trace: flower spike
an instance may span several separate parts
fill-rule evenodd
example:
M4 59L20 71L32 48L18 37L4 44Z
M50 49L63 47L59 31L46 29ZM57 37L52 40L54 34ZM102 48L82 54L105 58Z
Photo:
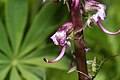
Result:
M49 60L46 58L44 58L44 61L49 63L53 63L56 62L62 58L64 54L66 49L66 45L65 44L62 48L62 49L59 56L55 59L53 60Z
M106 33L111 35L115 35L120 33L120 30L119 30L116 32L111 32L105 29L101 22L100 23L100 18L98 18L98 22L97 23L102 30Z

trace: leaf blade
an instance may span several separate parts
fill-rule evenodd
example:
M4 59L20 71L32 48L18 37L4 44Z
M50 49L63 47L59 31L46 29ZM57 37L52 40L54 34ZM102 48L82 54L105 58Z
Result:
M11 70L10 76L10 80L22 80L15 66L13 66Z
M21 51L22 55L27 53L36 47L44 42L47 37L55 28L56 27L50 27L53 26L56 24L54 20L53 22L53 18L55 14L57 11L57 9L61 6L57 6L54 4L49 3L47 4L46 4L38 14L33 21L32 25L31 25L30 29L27 34L24 42L22 46L22 47ZM49 10L49 14L47 13ZM47 29L44 28L46 27ZM47 20L46 18L47 16ZM51 10L52 9L54 10Z
M4 55L5 53L9 58L11 51L9 44L8 39L5 29L5 28L0 18L0 49L3 53L4 51Z
M18 68L20 71L23 77L27 80L40 80L37 76L32 73L24 68L22 65L19 65Z
M15 53L17 53L18 49L19 51L20 44L22 40L23 35L25 26L26 26L27 16L28 8L27 4L27 0L8 0L6 1L5 14L5 19L7 27L6 26L9 36L10 36L10 40L12 45L12 47Z
M7 74L10 69L10 68L9 64L8 66L4 67L5 68L1 70L0 73L0 80L4 80Z

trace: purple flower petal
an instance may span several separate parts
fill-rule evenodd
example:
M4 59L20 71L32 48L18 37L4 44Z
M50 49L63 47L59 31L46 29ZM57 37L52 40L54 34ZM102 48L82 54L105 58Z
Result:
M45 62L51 63L55 62L59 60L63 57L64 54L66 49L66 45L68 45L70 48L71 44L69 41L66 40L66 39L69 33L71 33L71 28L72 30L73 26L72 22L68 22L64 24L63 24L61 28L58 29L58 30L51 38L53 41L55 45L61 45L62 47L62 49L59 56L55 59L53 60L49 60L45 58L44 59Z
M85 11L92 11L98 9L98 6L97 6L99 3L95 1L91 0L92 1L85 0Z
M77 9L79 5L79 0L74 0L73 5L74 3L74 8Z
M86 53L91 49L89 48L85 48Z
M65 44L62 48L62 49L59 56L53 60L49 60L46 58L44 58L44 61L49 63L53 63L56 62L62 58L64 54L66 49L66 45Z
M70 47L71 47L71 43L72 42L68 41L65 43Z
M62 45L63 46L64 45L66 40L66 36L67 36L65 31L57 31L51 38L53 41L55 45Z
M116 32L111 32L105 29L101 22L100 23L100 18L98 18L98 22L97 22L99 26L104 32L108 34L113 35L120 33L120 30L119 30Z
M106 18L105 9L106 11L106 6L102 4L98 4L99 9L98 10L96 14L103 20L107 19Z
M63 24L61 28L58 29L58 30L51 38L53 41L55 45L59 45L63 46L67 43L66 39L70 30L74 27L73 26L72 22L68 22L64 24Z
M99 16L102 20L105 20L106 18L105 9L106 11L106 6L103 4L101 4L95 1L85 1L85 7L86 11L92 11L96 10L97 12L90 17L89 17L87 21L87 22L89 26L90 22L92 22L97 23L98 19Z

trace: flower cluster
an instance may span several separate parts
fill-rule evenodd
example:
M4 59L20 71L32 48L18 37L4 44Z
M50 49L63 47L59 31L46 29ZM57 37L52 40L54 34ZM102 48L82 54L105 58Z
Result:
M83 25L83 29L88 26L93 22L94 24L98 24L99 26L105 33L113 35L116 34L120 33L120 30L116 32L111 32L105 29L101 22L100 23L100 19L103 20L107 19L106 18L106 14L105 13L106 7L105 5L95 1L91 0L85 0L85 3L83 7L84 7L85 12L94 11L96 11L96 13L89 16L84 26ZM56 62L57 61L61 59L64 54L66 49L66 45L68 45L70 48L71 44L67 39L68 35L72 32L74 28L74 24L71 22L67 22L63 24L62 27L58 29L58 30L51 38L53 41L55 45L59 45L63 47L62 48L61 51L59 55L56 59L52 60L48 60L47 58L44 58L44 61L50 63ZM76 10L79 6L80 8L79 3L80 3L79 0L72 0L72 4L71 6ZM43 0L44 3L46 0ZM86 49L87 52L89 49ZM60 0L59 0L57 1L62 1Z

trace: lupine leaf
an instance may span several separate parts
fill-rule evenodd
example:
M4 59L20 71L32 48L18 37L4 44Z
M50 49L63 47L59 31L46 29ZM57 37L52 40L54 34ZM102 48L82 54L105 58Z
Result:
M15 66L13 67L12 67L10 75L10 80L22 80L22 78L21 78L19 73L18 72L18 71Z
M45 70L40 67L31 65L32 66L28 65L23 65L24 68L29 71L35 75L39 77L39 79L44 80L46 80L46 77Z
M0 18L0 49L3 53L4 54L8 57L9 57L11 52L8 40L7 35L5 29L5 27L2 22Z
M44 5L38 14L34 19L29 30L30 31L28 31L22 46L21 53L23 53L19 55L22 56L24 55L38 46L41 46L42 48L42 43L44 43L44 42L50 33L53 32L54 28L55 30L55 25L57 24L56 22L57 18L56 20L57 17L54 17L58 14L55 14L59 11L60 5L57 5L56 7L56 5L52 3L47 3L49 4ZM62 17L59 18L62 19ZM49 11L49 15L48 13Z
M0 71L0 80L4 80L8 73L10 69L10 68L9 64L8 66L6 66L1 70Z
M22 39L24 33L24 29L26 25L26 22L28 13L28 9L27 0L6 0L5 12L5 16L7 29L10 39L12 46L13 49L16 54L18 50L19 52L19 49Z
M4 64L8 63L10 59L4 55L0 52L0 65L3 64Z
M18 68L20 71L24 79L29 80L42 80L40 78L33 73L28 70L27 70L22 66L19 65Z
M9 58L7 57L0 52L0 60L7 60Z
M42 5L44 5L41 0L29 0L30 13L29 19L30 23L33 21L34 18L38 13L40 9L41 11Z

